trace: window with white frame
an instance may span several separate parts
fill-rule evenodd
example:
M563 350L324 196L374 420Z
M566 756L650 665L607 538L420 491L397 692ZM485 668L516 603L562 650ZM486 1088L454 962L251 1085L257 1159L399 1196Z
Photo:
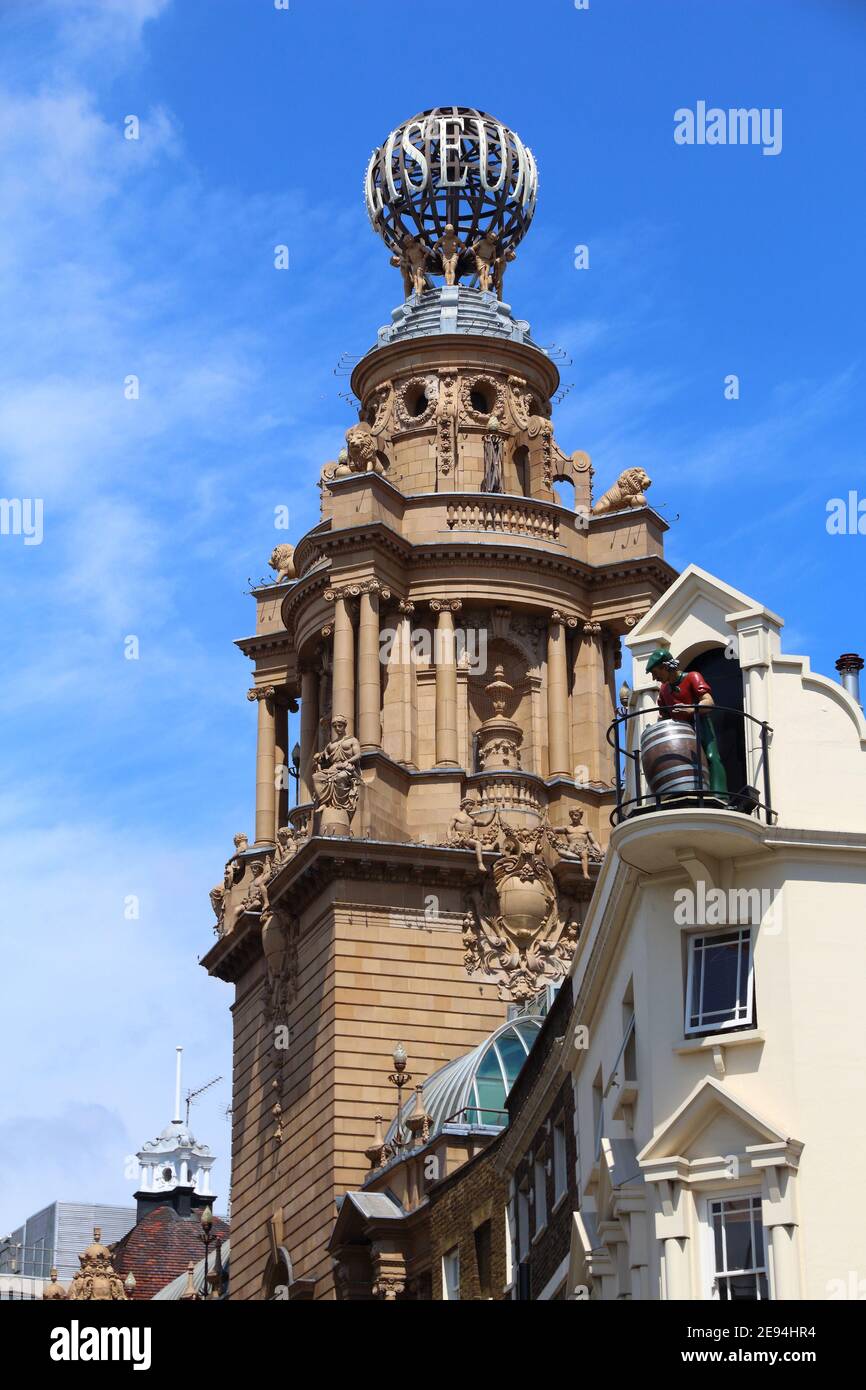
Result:
M710 934L694 934L688 938L688 965L686 995L685 1034L715 1032L753 1025L754 999L751 927L742 928Z
M564 1118L560 1117L555 1123L553 1129L553 1158L554 1180L554 1203L558 1202L565 1192L567 1187L567 1162L565 1124Z
M442 1267L443 1300L448 1301L460 1301L460 1268L459 1247L454 1247L443 1256Z
M707 1198L706 1217L708 1226L709 1264L711 1275L710 1297L722 1301L764 1301L770 1298L766 1251L766 1235L762 1220L762 1201L759 1194L749 1193L729 1197Z
M546 1175L546 1166L544 1160L539 1157L534 1164L534 1198L535 1220L535 1232L536 1234L547 1224Z

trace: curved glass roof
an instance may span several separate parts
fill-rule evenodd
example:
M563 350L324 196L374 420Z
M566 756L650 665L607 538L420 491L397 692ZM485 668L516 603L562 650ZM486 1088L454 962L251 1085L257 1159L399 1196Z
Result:
M423 1103L430 1120L431 1133L441 1128L446 1121L474 1127L504 1128L507 1123L505 1100L530 1050L543 1021L540 1016L526 1014L502 1025L472 1051L447 1063L428 1078L422 1086ZM403 1118L404 1125L414 1108L414 1098L404 1107ZM393 1122L387 1136L387 1141L393 1139L395 1127Z

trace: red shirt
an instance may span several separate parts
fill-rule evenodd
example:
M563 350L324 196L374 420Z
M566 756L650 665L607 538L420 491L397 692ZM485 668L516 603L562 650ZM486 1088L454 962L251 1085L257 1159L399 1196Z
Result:
M670 710L677 704L692 705L700 701L702 697L711 693L711 687L700 673L691 671L685 673L676 685L666 682L660 686L658 697L658 707L662 712ZM682 714L673 714L674 719L684 720L693 719L693 712Z

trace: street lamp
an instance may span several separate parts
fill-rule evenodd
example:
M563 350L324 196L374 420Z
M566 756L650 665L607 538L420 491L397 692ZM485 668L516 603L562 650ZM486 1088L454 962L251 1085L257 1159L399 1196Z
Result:
M393 1145L395 1154L399 1154L405 1144L407 1136L402 1126L402 1110L403 1106L402 1093L404 1086L410 1082L412 1078L411 1074L406 1071L407 1059L406 1049L402 1043L398 1043L394 1048L393 1055L394 1072L389 1075L388 1079L397 1089L397 1099L396 1122Z
M200 1297L205 1300L208 1295L208 1270L209 1248L212 1237L213 1215L211 1207L206 1205L200 1219L202 1228L200 1237L204 1244L205 1249L204 1262L204 1270Z

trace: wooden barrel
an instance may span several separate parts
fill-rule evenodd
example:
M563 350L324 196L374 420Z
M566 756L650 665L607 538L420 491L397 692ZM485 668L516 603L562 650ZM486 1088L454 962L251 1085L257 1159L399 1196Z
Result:
M703 789L709 788L709 772L704 750L698 748L694 727L689 723L666 718L650 725L643 733L641 739L641 760L644 774L651 793L664 796L693 793L696 789L695 777L698 755L703 776Z

